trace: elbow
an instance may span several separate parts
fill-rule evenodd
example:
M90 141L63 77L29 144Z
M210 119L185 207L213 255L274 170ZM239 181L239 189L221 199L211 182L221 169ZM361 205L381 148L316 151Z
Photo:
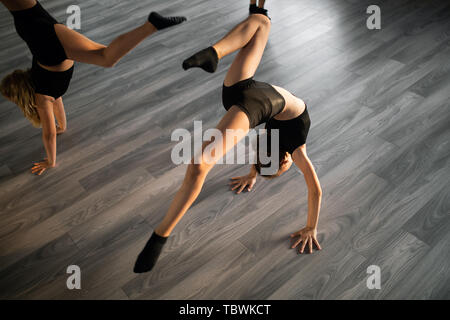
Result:
M105 48L107 47L100 49L99 56L99 60L98 65L99 65L105 68L111 68L115 66L118 61L119 60L115 58L110 56Z
M311 196L312 195L317 198L321 198L322 196L322 190L320 186L317 186L310 189Z
M317 192L317 196L320 198L322 198L322 190L320 187Z

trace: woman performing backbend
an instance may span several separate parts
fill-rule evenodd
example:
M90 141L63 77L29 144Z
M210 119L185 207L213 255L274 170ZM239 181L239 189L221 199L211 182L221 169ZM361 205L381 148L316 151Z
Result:
M314 168L307 155L305 143L310 124L307 108L304 102L286 90L266 83L253 80L253 76L261 60L270 31L270 20L264 14L253 14L231 30L227 35L214 45L198 52L183 62L184 70L197 66L208 72L215 72L219 59L240 49L225 77L222 94L224 107L227 111L216 127L222 134L223 141L219 141L217 149L213 152L205 151L206 146L217 141L203 143L199 162L191 160L181 187L176 194L163 220L154 231L135 263L134 272L139 273L150 271L156 262L167 239L173 229L198 196L208 173L217 161L224 155L255 126L265 122L267 130L278 129L279 134L280 156L277 166L278 171L269 177L276 177L288 170L293 161L303 173L308 189L308 214L306 227L292 234L291 238L298 237L291 248L299 247L299 252L303 253L306 246L313 253L313 243L319 250L321 249L316 237L318 220L322 193L320 184ZM233 178L238 194L246 187L250 191L255 182L257 174L261 169L261 165L258 161L247 176ZM230 128L233 134L229 135Z
M112 67L125 55L147 37L158 30L178 24L187 19L183 17L164 17L155 12L150 13L146 22L137 28L119 36L107 46L95 42L57 22L36 0L0 0L13 15L16 30L20 37L25 41L33 56L32 67L26 71L16 70L4 78L0 85L0 91L3 96L19 106L27 119L36 127L42 127L42 137L47 156L44 162L35 163L31 170L36 174L40 175L47 169L56 166L56 135L66 131L66 117L62 97L69 85L73 73L75 61L106 67Z

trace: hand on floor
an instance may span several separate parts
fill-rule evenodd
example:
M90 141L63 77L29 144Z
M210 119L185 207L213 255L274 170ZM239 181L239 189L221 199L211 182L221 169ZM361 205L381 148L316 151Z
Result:
M41 175L45 170L51 168L55 167L54 163L53 165L49 164L47 159L43 159L45 160L42 162L34 163L34 165L31 170L33 174Z
M296 247L301 243L303 243L299 247L299 253L303 253L306 246L307 244L309 249L309 253L313 253L313 242L314 244L318 250L321 250L321 247L317 240L317 229L315 229L306 227L290 235L291 239L292 238L299 236L299 240L298 238L291 247L291 248L295 248Z

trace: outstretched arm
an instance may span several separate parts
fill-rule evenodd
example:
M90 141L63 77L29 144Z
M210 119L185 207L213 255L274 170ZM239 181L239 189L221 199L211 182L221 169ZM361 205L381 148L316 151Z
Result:
M317 234L317 228L322 195L322 191L318 177L312 164L306 153L306 146L304 145L295 150L292 155L293 160L302 172L308 188L308 214L306 227L292 234L291 237L299 236L299 238L292 247L293 248L302 243L302 244L299 250L302 254L307 244L311 253L313 252L313 242L320 251L321 248L316 238Z
M37 110L41 121L42 129L42 138L44 146L46 151L47 157L45 161L33 164L35 165L32 168L32 173L40 175L47 169L50 168L55 167L56 163L56 137L57 133L53 108L54 101L51 99L39 94L36 94L36 98Z

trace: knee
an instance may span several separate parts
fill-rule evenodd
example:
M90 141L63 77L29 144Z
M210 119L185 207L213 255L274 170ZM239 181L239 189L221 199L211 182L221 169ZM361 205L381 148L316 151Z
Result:
M260 27L264 28L268 28L269 29L271 25L271 20L266 16L262 14L253 14L249 17L258 23Z
M115 66L117 62L117 61L110 59L109 59L105 57L103 63L103 67L107 68L111 68Z
M109 68L113 67L117 64L118 60L113 58L106 52L106 48L104 48L101 53L101 63L100 63L102 67Z
M192 164L192 163L188 165L187 172L186 174L188 178L193 179L204 178L208 173L210 169L210 167L205 164Z

